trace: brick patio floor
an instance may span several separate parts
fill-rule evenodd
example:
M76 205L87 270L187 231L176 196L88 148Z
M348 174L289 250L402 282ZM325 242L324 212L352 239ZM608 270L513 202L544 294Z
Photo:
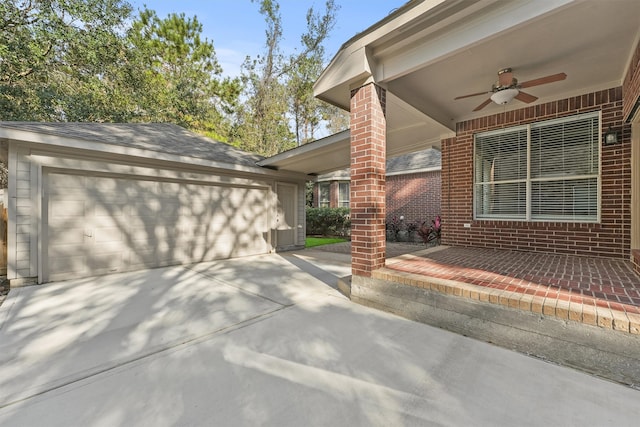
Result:
M623 260L595 258L475 248L446 247L442 246L387 259L386 267L375 272L373 277L428 289L560 318L632 333L640 335L640 277L632 270L630 262Z
M387 259L385 268L374 271L373 278L420 287L439 292L496 304L558 318L636 334L640 334L640 277L632 270L630 261L618 259L609 259L476 248L447 247L443 246L426 249L422 245L393 243L387 243ZM350 253L350 242L318 247L329 251Z

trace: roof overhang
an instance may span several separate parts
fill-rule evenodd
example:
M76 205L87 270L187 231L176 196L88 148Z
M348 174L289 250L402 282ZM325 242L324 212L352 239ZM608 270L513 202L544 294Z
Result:
M432 120L390 92L387 97L387 135L386 154L387 158L430 148L440 148L441 139L455 135L451 130ZM346 130L319 140L309 143L258 162L258 165L280 170L285 170L313 175L319 175L346 168L350 166L350 132Z
M262 160L257 163L260 166L271 168L276 170L281 169L304 173L311 175L317 175L348 167L350 156L350 132L346 130L278 154L269 158ZM334 165L342 165L335 168Z

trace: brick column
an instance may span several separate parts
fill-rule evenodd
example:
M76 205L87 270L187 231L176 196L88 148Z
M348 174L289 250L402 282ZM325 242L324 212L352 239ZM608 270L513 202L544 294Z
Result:
M386 90L372 83L351 91L350 133L351 155L350 211L352 228L351 237L352 274L356 276L371 277L371 272L385 265L385 173L386 151Z
M338 181L331 181L330 186L330 208L334 208L338 207L339 191L339 185Z

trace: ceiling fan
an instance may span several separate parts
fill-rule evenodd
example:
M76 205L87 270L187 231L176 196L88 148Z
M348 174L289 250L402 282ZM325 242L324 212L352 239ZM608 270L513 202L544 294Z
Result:
M481 95L490 94L490 97L472 111L478 111L487 106L492 101L500 105L508 103L514 98L526 103L534 102L538 98L520 90L521 89L559 81L566 79L567 75L564 73L560 73L527 81L519 84L517 79L513 77L513 73L511 68L505 68L498 71L498 81L493 85L491 90L487 92L480 92L456 97L455 100L477 96Z

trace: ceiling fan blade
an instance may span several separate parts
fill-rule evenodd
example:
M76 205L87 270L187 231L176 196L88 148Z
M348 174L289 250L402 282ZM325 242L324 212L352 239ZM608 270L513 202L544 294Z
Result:
M485 95L490 92L485 91L483 92L482 92L471 94L466 95L462 96L459 96L455 98L453 99L456 100L472 97L473 97L481 95Z
M534 101L538 99L538 97L529 94L521 91L515 97L515 99L517 99L523 102L528 103L534 102Z
M526 88L539 85L565 80L567 76L565 73L559 73L557 74L551 75L544 77L527 81L519 84L518 87L522 88Z
M488 99L474 109L473 111L478 111L482 109L492 102L492 101L489 97Z

